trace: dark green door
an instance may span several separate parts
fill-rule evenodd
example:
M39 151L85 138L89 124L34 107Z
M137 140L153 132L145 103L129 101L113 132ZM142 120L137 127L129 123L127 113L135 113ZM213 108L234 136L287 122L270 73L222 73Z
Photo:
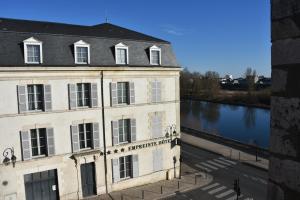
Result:
M58 200L59 198L57 175L57 174L56 170L48 170L50 171L45 171L36 173L28 174L24 175L25 190L26 196L26 200Z
M81 179L82 189L83 197L91 196L92 195L96 195L96 190L95 173L95 167L94 163L87 163L81 165Z

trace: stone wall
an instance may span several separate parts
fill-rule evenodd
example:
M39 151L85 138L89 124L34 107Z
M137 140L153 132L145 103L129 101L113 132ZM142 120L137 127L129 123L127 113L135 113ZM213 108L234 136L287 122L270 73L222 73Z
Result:
M270 160L268 200L294 200L300 198L300 0L271 0L272 12L271 16L272 24L272 87L271 110L271 131L270 146L271 156Z

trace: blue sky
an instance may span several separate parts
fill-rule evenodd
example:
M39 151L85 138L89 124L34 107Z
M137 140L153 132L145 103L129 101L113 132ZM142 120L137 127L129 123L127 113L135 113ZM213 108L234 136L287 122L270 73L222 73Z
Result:
M172 42L174 51L181 66L189 68L192 71L199 71L203 73L208 70L213 70L218 72L222 75L227 74L232 74L236 77L242 75L247 67L251 67L257 70L258 74L269 76L271 71L270 50L271 45L270 38L270 0L154 0L150 1L140 0L51 0L12 0L6 1L2 0L0 8L0 17L52 21L88 25L92 25L105 22L106 15L110 23L122 26L167 40Z

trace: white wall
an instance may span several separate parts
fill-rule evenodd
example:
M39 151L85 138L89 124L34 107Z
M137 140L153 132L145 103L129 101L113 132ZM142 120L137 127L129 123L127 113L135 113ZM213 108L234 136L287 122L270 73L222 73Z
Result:
M0 121L0 152L2 153L6 147L13 147L18 161L16 167L0 165L0 178L8 181L10 185L4 186L0 183L0 200L6 195L13 193L17 194L18 199L25 199L23 174L30 173L51 169L58 169L59 187L60 195L62 199L66 199L76 197L77 193L81 196L81 189L80 180L76 180L80 173L80 163L89 162L96 162L97 186L98 193L105 193L104 170L104 162L103 157L98 154L85 155L79 158L77 169L74 161L70 158L72 155L72 149L70 127L71 123L84 121L89 122L97 122L101 125L99 126L101 152L103 149L103 141L101 95L101 69L105 69L104 74L104 86L105 125L106 141L107 147L112 150L116 148L127 148L130 144L116 147L112 145L111 121L125 117L135 118L137 125L137 144L151 139L151 135L149 123L149 113L158 112L164 112L165 116L163 124L164 129L169 125L176 124L179 131L179 103L174 101L179 99L178 70L169 70L159 71L143 68L136 70L128 70L125 68L121 71L115 70L115 68L91 68L90 70L70 67L59 71L53 69L43 68L39 70L29 68L25 71L19 71L13 68L0 73ZM20 137L20 131L43 126L54 127L56 156L34 159L27 161L22 161ZM50 84L52 87L52 111L48 112L18 113L17 86L25 84ZM152 176L152 149L158 147L152 147L132 152L125 151L124 153L111 154L107 158L109 191L128 187L127 183L112 184L111 179L111 160L112 158L134 153L139 154L139 170L142 177L132 180L134 184L129 186L137 185L165 178L165 172L159 172ZM69 110L68 91L68 83L92 82L98 84L98 107L73 110ZM110 102L110 90L109 83L112 82L125 81L135 82L135 104L116 107L111 107ZM155 79L162 81L162 102L154 104L150 102L151 97L150 82ZM168 169L173 167L173 156L179 156L179 148L170 149L170 144L164 144L159 147L164 149L164 168Z

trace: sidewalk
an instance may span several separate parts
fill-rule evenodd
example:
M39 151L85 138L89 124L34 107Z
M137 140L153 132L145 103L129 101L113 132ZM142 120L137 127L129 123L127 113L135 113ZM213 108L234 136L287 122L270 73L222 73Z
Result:
M231 159L237 160L253 166L256 167L266 170L268 170L269 166L269 162L267 159L261 158L259 157L257 162L255 156L232 148L224 145L212 142L208 140L203 139L199 137L196 137L186 133L181 132L181 137L182 141L186 143L206 150L222 155Z
M182 179L165 180L154 183L141 186L137 187L129 188L125 190L118 191L112 192L108 195L102 195L95 197L87 199L89 200L137 200L144 199L149 200L162 199L174 195L177 191L183 192L195 189L203 186L209 184L213 180L212 176L196 170L182 163ZM179 188L177 187L179 183Z

